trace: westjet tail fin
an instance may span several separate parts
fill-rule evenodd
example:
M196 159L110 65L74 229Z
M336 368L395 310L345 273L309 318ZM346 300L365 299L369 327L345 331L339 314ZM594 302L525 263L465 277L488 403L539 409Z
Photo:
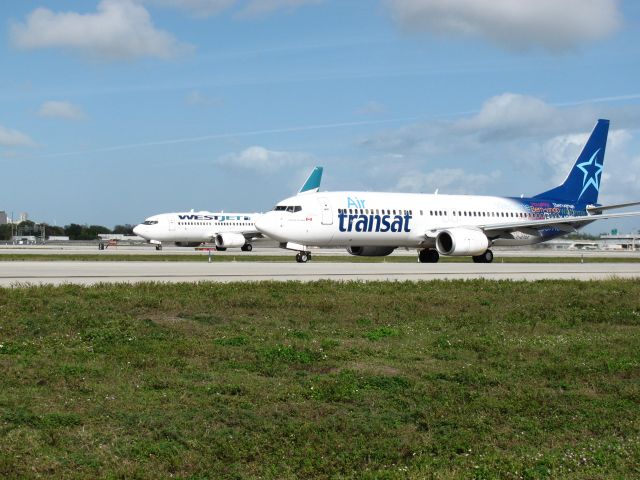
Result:
M574 204L580 203L595 204L597 201L603 167L606 144L609 127L609 120L599 119L587 142L563 184L557 187L537 195L533 198L545 199Z
M307 179L299 191L298 195L302 194L313 193L318 192L320 185L323 171L323 167L317 165L312 171Z

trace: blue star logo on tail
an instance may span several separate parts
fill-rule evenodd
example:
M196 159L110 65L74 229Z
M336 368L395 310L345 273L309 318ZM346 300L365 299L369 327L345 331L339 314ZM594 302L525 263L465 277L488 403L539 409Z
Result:
M604 165L597 163L597 156L600 150L599 148L591 157L588 161L576 165L584 174L583 187L578 200L578 202L584 193L591 184L599 193L599 182L601 173Z

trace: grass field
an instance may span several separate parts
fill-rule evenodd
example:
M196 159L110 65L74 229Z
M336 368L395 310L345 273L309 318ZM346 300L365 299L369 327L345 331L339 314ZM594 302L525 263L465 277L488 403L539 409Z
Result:
M154 261L177 262L205 262L209 260L206 252L199 255L169 254L30 254L0 254L0 262L5 261ZM498 254L493 262L517 263L640 263L640 257L622 255L618 257L594 257L588 256L582 257L531 257L527 256L519 257L502 257ZM385 257L362 257L347 255L326 255L314 255L312 261L319 262L370 263L417 263L417 255L393 255ZM295 256L292 252L290 255L244 255L240 253L237 255L221 254L212 254L211 260L217 262L239 261L248 262L282 262L295 263ZM440 262L461 262L472 263L471 257L450 257L440 256Z
M0 477L111 478L479 478L537 479L550 478L640 478L640 282L615 280L597 282L504 282L354 283L158 284L43 287L0 289Z

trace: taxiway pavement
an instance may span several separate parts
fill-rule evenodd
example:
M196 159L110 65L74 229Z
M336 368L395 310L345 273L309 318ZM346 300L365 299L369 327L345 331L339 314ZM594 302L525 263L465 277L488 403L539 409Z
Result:
M0 286L14 286L28 284L74 284L89 285L105 282L195 282L204 281L225 282L278 280L314 281L323 279L348 281L407 280L412 281L454 279L524 280L557 279L589 280L615 278L640 278L640 263L544 263L494 263L490 264L456 263L423 264L415 263L335 263L310 262L306 264L298 264L293 261L275 262L217 262L207 263L205 258L202 262L152 262L128 261L124 262L60 261L20 261L0 262Z

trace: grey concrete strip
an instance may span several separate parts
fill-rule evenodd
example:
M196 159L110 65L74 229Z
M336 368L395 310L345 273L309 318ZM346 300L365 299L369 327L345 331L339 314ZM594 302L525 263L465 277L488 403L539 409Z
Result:
M72 242L68 244L27 245L0 245L0 261L3 254L24 254L33 255L35 259L39 255L99 255L103 256L120 255L131 255L133 259L137 255L153 255L161 258L166 255L194 256L207 257L208 252L189 247L177 247L173 245L164 246L162 251L156 251L152 245L128 245L113 247L100 251L96 245L79 245ZM497 262L502 257L581 257L640 258L640 250L633 251L603 250L557 250L542 248L531 248L521 247L516 249L507 247L497 247L493 249ZM275 243L267 240L261 240L254 243L254 248L252 252L243 252L237 248L222 252L212 252L213 256L226 258L259 256L263 255L288 257L293 260L295 252L278 248ZM344 248L311 248L313 255L318 256L350 256ZM417 253L416 249L397 248L391 256L411 256L417 259Z
M614 278L640 278L640 263L533 264L499 263L488 264L460 263L419 264L365 263L329 263L311 262L306 264L263 262L156 262L83 262L73 261L51 262L30 261L26 262L0 262L0 285L5 286L20 284L59 284L70 283L87 285L104 282L141 282L145 281L176 282L212 281L219 282L274 280L284 281L288 280L311 281L324 279L369 281L378 280L406 280L469 279L482 278L492 280L503 280L574 279L585 280Z

